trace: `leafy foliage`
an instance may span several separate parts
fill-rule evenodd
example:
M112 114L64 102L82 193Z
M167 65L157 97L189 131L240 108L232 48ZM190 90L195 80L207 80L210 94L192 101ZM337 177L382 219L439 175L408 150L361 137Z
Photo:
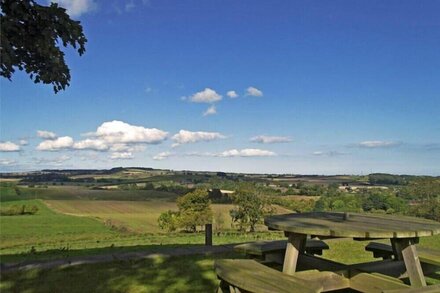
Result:
M262 219L265 214L271 213L270 208L265 199L252 190L239 190L234 195L233 199L233 203L237 205L237 207L229 211L233 221L239 224L239 230L245 230L249 226L250 232L254 232L256 224Z
M158 219L158 224L161 229L166 231L169 232L174 232L178 227L178 212L177 212L169 210L168 211L161 214Z
M85 52L85 44L87 40L83 33L83 29L79 21L72 20L64 8L59 7L57 3L52 3L48 6L43 6L32 0L2 0L0 5L1 9L1 68L0 75L10 80L16 68L25 71L35 83L52 84L55 94L70 85L70 71L64 60L64 52L60 50L59 43L66 47L70 45L81 55Z
M208 197L208 192L202 189L198 189L177 199L177 205L179 210L177 212L169 211L161 214L158 219L158 222L161 229L169 231L174 231L178 228L181 228L187 231L196 232L198 226L202 226L209 223L212 223L213 213L210 205L211 203Z
M177 203L179 210L179 226L184 229L193 232L197 231L197 226L202 226L212 222L212 218L213 214L210 205L210 201L208 197L208 193L206 190L198 189L194 191L189 193L182 197L178 198Z

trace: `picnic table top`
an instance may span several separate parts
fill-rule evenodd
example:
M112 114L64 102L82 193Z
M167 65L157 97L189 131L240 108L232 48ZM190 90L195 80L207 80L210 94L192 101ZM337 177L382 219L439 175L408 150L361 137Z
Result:
M336 237L359 238L367 239L374 238L407 238L427 236L432 236L440 233L440 223L435 221L411 217L376 214L346 213L340 212L311 212L307 213L299 213L269 216L265 218L265 223L269 228L294 233L322 236Z

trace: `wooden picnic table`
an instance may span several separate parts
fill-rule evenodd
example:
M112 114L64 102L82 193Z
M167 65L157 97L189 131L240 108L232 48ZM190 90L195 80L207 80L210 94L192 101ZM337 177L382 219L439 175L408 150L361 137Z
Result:
M397 260L403 261L412 286L417 287L427 286L418 256L415 244L418 243L419 237L432 236L440 233L440 223L433 221L417 218L401 216L395 216L376 214L345 213L339 212L310 212L308 213L300 213L270 216L265 218L265 224L272 229L284 231L288 239L283 267L283 272L291 275L295 273L299 255L304 253L304 245L308 235L316 236L320 238L352 238L356 240L381 239L385 238L390 239Z

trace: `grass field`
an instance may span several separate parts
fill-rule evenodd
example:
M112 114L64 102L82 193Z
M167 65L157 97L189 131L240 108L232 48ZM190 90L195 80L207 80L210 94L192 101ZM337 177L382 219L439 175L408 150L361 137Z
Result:
M17 201L2 203L2 208L6 208L10 205L34 205L38 207L38 212L34 215L1 216L0 254L4 254L10 252L21 252L30 251L33 246L37 249L42 246L50 248L52 244L59 248L70 245L69 243L94 239L102 239L116 237L116 233L95 219L70 216L57 213L49 209L39 200L25 200L23 201Z

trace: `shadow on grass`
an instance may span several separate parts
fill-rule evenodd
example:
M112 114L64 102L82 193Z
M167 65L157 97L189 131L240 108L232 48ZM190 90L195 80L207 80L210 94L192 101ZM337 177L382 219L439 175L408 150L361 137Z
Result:
M106 263L81 265L63 268L37 269L19 272L2 273L0 292L30 292L34 293L51 292L214 292L218 282L213 267L213 259L237 257L233 252L227 254L205 255L172 257L154 256L141 260L115 261Z

